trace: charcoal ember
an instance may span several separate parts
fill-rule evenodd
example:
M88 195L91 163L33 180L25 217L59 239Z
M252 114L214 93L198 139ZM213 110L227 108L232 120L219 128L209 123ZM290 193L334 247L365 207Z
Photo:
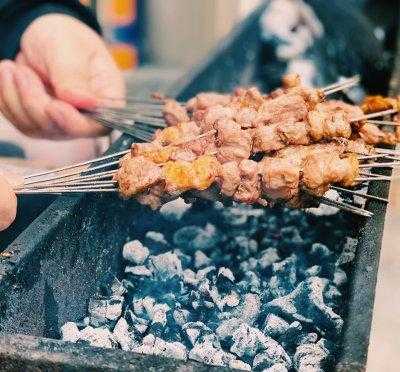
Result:
M153 275L151 270L145 266L144 265L141 265L137 266L126 266L125 269L125 274L129 274L134 276L143 277L152 277Z
M293 358L294 365L297 371L302 372L317 372L324 371L326 366L329 362L330 356L330 352L327 347L325 339L322 339L316 343L301 344L297 348Z
M257 354L264 353L270 357L271 365L278 362L283 362L290 366L291 366L291 362L290 358L280 344L271 338L265 335L257 328L251 327L246 324L242 323L237 329L233 330L232 337L232 344L229 350L247 363L253 360Z
M122 317L117 321L112 334L115 340L120 346L122 350L129 351L138 346L139 342L137 338L134 330L129 326L127 321Z
M182 330L185 336L186 341L193 347L197 342L203 342L207 341L212 343L217 346L220 346L214 333L211 329L202 322L199 321L195 322L188 322L182 326Z
M174 319L176 324L182 327L185 324L189 322L190 317L190 313L188 310L184 309L175 309L173 312L173 317Z
M235 278L231 270L225 267L221 267L218 271L216 279L216 286L219 292L226 293L230 292L234 286L235 280Z
M318 335L319 334L311 332L313 333L309 333L301 334L299 335L296 341L296 345L307 344L313 344L317 342L318 338Z
M182 276L182 267L181 262L177 255L170 252L165 252L167 253L160 254L156 256L149 256L149 264L153 273L162 279L166 279L170 278L174 276Z
M160 213L165 219L169 221L174 222L180 221L185 213L190 209L191 205L185 202L181 197L177 199L169 202L162 205L160 209Z
M339 290L333 285L328 284L325 290L323 295L328 306L333 308L337 308L340 302L341 298L341 294Z
M253 361L253 370L258 371L288 371L289 368L291 368L291 359L287 354L283 356L281 352L276 352L274 348L270 348L265 351L256 355Z
M80 337L80 332L76 323L72 322L66 322L60 329L62 340L72 342L76 342Z
M325 331L339 335L343 324L342 318L337 314L325 303L324 292L330 282L326 279L315 277L311 277L301 282L292 292L285 296L273 300L266 304L265 310L274 313L278 315L282 315L291 319L310 324L313 324L317 327Z
M114 275L110 273L107 273L102 279L99 286L99 294L105 297L112 297L121 298L125 295L127 290L126 289L124 285L123 281L121 281Z
M314 258L315 258L317 262L321 262L327 260L331 260L333 257L333 253L326 245L319 243L313 243L310 250L310 255Z
M182 273L182 278L184 283L189 285L196 286L197 286L200 280L194 271L190 269L185 269Z
M179 342L168 342L162 339L151 334L149 334L143 338L142 343L138 346L133 348L132 351L138 353L150 355L156 355L175 358L176 359L187 360L187 351L186 346Z
M321 274L322 268L320 265L315 265L308 268L304 271L304 276L306 277L310 277L317 276Z
M145 244L153 254L156 253L162 252L168 250L170 246L164 235L160 232L152 231L148 231L145 235L144 242Z
M264 270L272 266L274 263L279 261L280 257L276 248L270 247L260 252L260 256L258 260L258 264L259 264L261 270Z
M233 332L237 329L243 324L243 320L239 318L235 317L228 317L227 319L223 319L220 323L218 327L216 329L216 334L221 343L224 347L224 348L229 349L232 345L233 341L232 336L233 336Z
M242 296L239 306L235 308L233 316L239 319L243 322L249 325L253 325L255 321L256 321L260 314L261 304L261 300L259 295L254 293L247 293Z
M189 255L184 253L179 249L175 249L171 252L174 254L176 254L181 262L182 267L183 269L190 268L192 265L192 256Z
M218 366L227 366L235 360L237 360L235 356L216 347L212 343L207 341L197 343L190 351L189 354L189 358L193 360L211 365Z
M242 261L239 265L240 271L245 275L250 271L257 271L258 265L258 260L253 257L251 257L246 260Z
M162 328L166 326L167 322L167 313L170 309L170 307L166 304L156 304L152 307L151 314L149 314L149 318L151 319L151 329L158 328Z
M92 346L107 348L117 348L117 343L113 335L108 328L98 327L100 328L95 328L88 326L80 331L80 336L79 340L86 341Z
M237 370L251 371L251 365L248 364L242 361L236 359L231 361L230 362L228 366L232 369Z
M112 298L94 297L89 300L88 309L90 320L90 324L95 327L99 327L104 325L111 321L115 321L121 316L122 312L123 298Z
M143 264L146 260L149 255L149 251L147 247L146 247L138 240L133 240L133 241L126 243L123 248L122 253L124 259L132 263L139 265Z
M243 280L242 280L237 284L236 289L241 293L246 293L251 292L255 294L260 294L262 289L262 284L260 278L256 272L250 270L245 272ZM243 267L240 267L240 270L243 271Z
M287 226L289 227L284 227L280 230L281 240L280 245L281 243L282 248L287 248L287 249L292 251L304 246L305 243L299 232L298 228L295 226Z
M186 226L179 229L174 233L173 240L174 244L175 244L184 251L192 253L198 250L206 252L216 246L219 242L221 237L214 225L208 224L203 228L196 226Z
M206 278L211 279L215 276L216 271L216 267L214 266L209 266L205 268L197 271L196 276L196 278L198 281L199 282Z
M266 316L264 323L263 329L263 333L271 337L272 338L277 339L281 336L286 333L289 328L290 324L287 321L280 317L274 314L271 313Z
M278 340L286 350L291 352L295 346L299 338L303 333L303 328L300 322L298 321L293 321L295 322L290 323L288 328L286 332L280 336Z
M81 320L75 323L77 326L79 330L80 330L86 327L90 324L90 318L91 317L87 316L85 317Z
M339 288L343 286L347 283L347 276L345 272L339 267L337 267L334 273L333 282L334 285Z
M211 265L211 259L203 252L199 250L197 250L194 255L194 268L196 269L200 269Z
M137 299L133 299L132 303L133 311L134 315L140 318L151 320L150 316L152 313L155 302L155 299L149 296L145 296L147 297Z
M145 354L150 355L154 354L154 349L156 337L151 334L147 334L142 340L141 344L140 344L132 349L132 351L141 354Z
M240 235L242 236L237 236L230 240L227 246L228 250L235 253L237 259L242 260L246 259L253 255L257 252L258 248L258 244L256 240L250 239L246 236Z
M358 242L358 240L353 238L347 237L341 253L338 259L337 260L337 265L344 265L349 263L353 261L354 260Z
M272 265L272 269L273 275L270 279L269 284L270 290L272 295L277 298L285 295L291 292L294 288L297 281L297 268L298 260L296 255L293 254L284 260L277 262Z
M270 367L262 370L264 371L262 372L286 372L289 370L286 367L284 363L277 363Z

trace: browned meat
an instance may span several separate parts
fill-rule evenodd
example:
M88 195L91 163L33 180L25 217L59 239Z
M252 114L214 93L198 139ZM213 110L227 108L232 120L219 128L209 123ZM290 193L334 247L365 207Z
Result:
M164 201L165 202L169 200L166 197L164 185L163 183L158 183L141 193L137 195L137 199L140 204L149 206L151 209L156 210L160 208Z
M263 195L266 199L279 200L289 200L299 193L300 166L293 163L290 159L282 158L273 158L265 157L259 164L259 172L262 178L262 187Z
M164 118L167 124L172 126L177 124L181 122L186 122L190 120L185 108L180 105L177 101L170 99L166 99L163 108L163 112Z
M252 138L249 132L241 129L240 125L231 120L220 120L217 125L217 143L218 151L217 158L222 163L235 160L238 161L249 158L251 153L252 143Z
M376 152L375 151L373 147L373 146L366 144L364 140L360 138L359 138L355 140L350 140L341 138L339 139L335 139L334 143L339 149L340 147L340 153L346 153L344 152L365 155L370 155Z
M226 105L232 100L230 95L219 94L214 92L204 92L206 93L201 93L197 95L188 101L186 105L186 109L190 112L193 112L199 110L205 110L213 106L220 105Z
M328 101L320 103L315 107L315 110L329 114L342 113L345 115L346 120L356 119L363 116L364 114L363 112L358 106L349 104L342 101L336 100L328 100Z
M237 109L246 108L250 108L258 110L260 106L264 103L264 98L260 91L255 87L250 87L252 88L237 90L235 95L232 99L231 106Z
M341 158L339 154L334 152L322 152L324 153L313 154L309 155L304 161L302 182L304 186L314 194L322 196L328 189L330 185L336 183L346 187L354 186L355 181L359 174L359 163L356 154L351 154L345 157Z
M236 201L245 203L249 204L256 203L260 199L261 189L261 184L259 175L258 170L258 163L254 161L245 159L247 160L243 160L239 163L240 177L241 178L240 183L233 197Z
M118 182L120 193L122 196L128 198L133 196L160 181L162 176L161 168L151 161L142 156L132 157L128 156L122 161L120 167L117 172L114 179Z
M225 163L221 165L220 174L218 178L218 183L221 189L221 193L231 198L235 193L239 186L241 181L240 169L238 163L235 161L231 161Z
M374 124L365 123L360 127L359 132L360 137L368 144L374 145L381 144L395 145L397 142L395 133L384 131L380 129Z
M344 114L340 112L335 113L331 114L316 110L308 112L308 122L310 126L310 134L311 138L315 141L319 141L323 139L331 139L337 137L350 138L352 131L350 123L346 118Z
M277 126L277 132L282 141L286 144L291 145L306 145L310 143L310 136L309 138L310 127L307 122L293 122L288 121Z
M296 122L303 121L307 118L308 110L305 100L298 94L285 94L275 98L266 100L264 102L260 107L258 116L255 123L256 126L273 124L276 123L280 123L291 120Z
M164 165L162 170L165 187L166 192L170 193L183 192L189 190L204 190L211 186L219 174L220 169L220 165L214 156L204 155L191 162L177 160L179 161L169 161Z
M176 125L160 130L157 130L154 136L154 141L152 142L157 142L164 146L173 144L175 145L187 141L191 140L200 135L201 130L194 121L188 122L181 122Z
M367 96L364 100L361 106L362 111L367 114L370 113L388 110L391 109L398 108L398 104L397 100L393 98L385 97L378 95L374 96Z
M279 150L286 146L285 145L278 133L277 128L279 124L275 124L268 126L261 126L256 128L252 130L253 144L253 153L262 152L269 152Z
M299 75L295 73L291 73L291 74L284 75L282 79L282 85L285 89L297 87L301 85L301 80Z

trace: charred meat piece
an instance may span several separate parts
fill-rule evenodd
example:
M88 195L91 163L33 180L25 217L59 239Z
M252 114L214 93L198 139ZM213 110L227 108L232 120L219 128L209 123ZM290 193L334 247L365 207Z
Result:
M124 158L114 178L118 182L120 193L123 197L128 198L133 196L160 181L162 176L161 168L151 161L142 156L133 157L129 156Z
M277 132L282 141L286 144L291 145L306 145L310 143L310 135L309 137L310 127L307 122L293 122L288 121L288 122L277 125Z
M176 101L171 99L166 99L163 108L163 115L166 122L169 126L175 125L181 122L186 122L190 120L185 108L182 106Z
M240 125L231 120L219 120L217 127L217 142L218 152L217 157L220 162L223 163L235 160L238 161L249 158L251 153L252 145L252 137L249 131L243 130L241 129Z
M235 113L233 118L241 127L241 128L245 129L253 127L255 122L258 115L257 111L253 108L249 108L245 107L246 108L241 108L237 109Z
M202 129L204 131L208 131L216 128L219 121L224 120L229 120L233 119L235 114L235 110L230 107L226 107L219 105L211 107L203 114L203 119L197 123Z
M157 130L154 136L154 141L152 142L157 142L164 146L167 145L176 145L183 142L191 140L201 134L201 130L194 121L189 121L187 122L181 122L176 125L160 130Z
M280 124L274 124L269 126L261 126L256 128L252 130L253 144L253 153L262 152L268 152L275 151L281 149L285 147L285 143L283 141L281 137L278 133L277 128Z
M364 115L363 111L357 106L346 103L342 101L336 100L329 100L318 104L315 108L316 111L323 112L328 114L332 114L339 113L344 114L348 121L356 119Z
M253 87L246 89L242 88L235 91L235 95L233 97L230 105L236 109L247 108L258 110L263 103L264 103L265 99L257 87Z
M283 76L282 81L282 87L285 89L293 88L297 87L301 85L301 79L299 75L295 73L291 73Z
M337 137L350 138L352 131L350 123L346 118L344 114L340 112L335 113L331 114L316 110L308 112L308 122L310 126L310 135L313 141L319 141L323 139L329 139Z
M345 187L350 187L354 185L359 174L359 163L356 155L352 154L342 157L336 152L325 152L321 153L309 155L304 161L302 169L303 174L302 179L302 183L305 188L314 194L321 196L325 194L331 184L339 184Z

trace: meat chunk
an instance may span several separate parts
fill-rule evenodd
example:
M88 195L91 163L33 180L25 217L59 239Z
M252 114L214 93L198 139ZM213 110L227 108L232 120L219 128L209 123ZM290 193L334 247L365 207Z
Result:
M342 101L336 100L328 100L328 101L320 103L315 107L315 110L321 112L329 114L341 113L345 115L345 119L349 121L363 116L363 111L358 106L349 104Z
M301 80L299 75L295 73L291 73L283 76L282 81L282 85L285 89L297 87L301 85Z
M136 143L132 145L131 152L132 156L142 156L151 161L157 164L165 163L172 158L174 153L179 149L174 146L162 146L157 142L153 142L151 143Z
M258 163L254 161L245 159L247 160L242 160L239 164L240 176L241 180L237 189L233 197L236 201L245 203L250 204L256 203L260 199L261 191L261 184L259 175L258 170Z
M326 113L322 111L315 110L308 113L308 122L310 126L310 134L311 138L315 141L319 141L323 139L331 139L337 137L350 138L352 131L350 123L346 118L344 114L339 112L331 114L332 113Z
M229 197L231 197L234 195L240 184L241 178L239 166L236 161L232 161L222 164L221 167L220 174L218 179L218 183L221 189L221 193Z
M308 108L304 99L300 94L285 94L275 98L267 100L261 105L258 111L259 113L255 125L258 126L284 122L289 121L295 121L293 122L303 121L307 118Z
M163 178L165 182L165 188L168 193L182 192L193 189L198 190L204 190L211 186L219 174L220 165L214 156L203 155L192 162L182 161L180 160L167 162L163 168Z
M218 105L227 105L231 100L231 95L220 94L213 92L204 92L206 93L201 93L190 99L187 103L186 108L189 112L193 112L199 110L205 110L211 107Z
M171 126L177 124L181 122L185 122L190 120L185 108L182 106L176 101L171 99L166 99L163 108L163 112L164 118L167 124Z
M328 189L331 184L339 184L345 187L349 187L354 186L355 181L359 174L359 164L356 154L351 154L342 158L338 153L326 153L313 154L309 155L304 161L302 182L304 186L314 194L322 196Z
M154 141L152 142L157 142L164 146L174 144L174 145L196 138L201 132L201 130L194 121L189 122L181 122L176 125L160 130L157 130L154 136Z
M208 131L216 128L219 121L224 120L230 120L234 118L235 112L232 108L219 105L215 105L217 106L210 107L205 113L202 121L198 122L198 124L202 129L204 131Z
M385 97L378 95L374 95L376 96L367 96L364 100L361 106L362 111L367 114L392 109L397 109L398 107L398 103L396 99L392 98Z
M263 196L267 199L278 200L288 200L297 195L299 190L300 170L300 166L293 163L290 159L282 158L273 158L266 157L258 164L259 172L261 175Z
M253 153L262 152L269 152L278 150L284 148L285 144L282 139L279 135L277 130L278 124L267 126L261 126L256 128L252 130L253 144Z
M264 102L264 98L260 91L255 86L250 88L237 90L235 95L232 99L231 106L238 109L245 108L251 108L257 111Z
M128 157L124 158L114 178L118 183L120 192L122 196L128 198L133 196L160 181L162 176L161 168L149 160L142 156L132 157Z
M249 158L251 153L252 143L252 135L247 131L241 129L239 125L232 120L223 120L218 122L217 129L217 141L218 151L217 158L222 163L235 160L238 161Z
M234 117L234 119L241 127L241 128L245 129L253 127L258 114L256 110L253 108L244 107L246 108L241 108L236 110Z
M288 121L277 126L277 132L282 141L286 144L291 145L306 145L310 143L310 139L309 135L310 127L307 122L293 122Z
M397 143L396 137L395 133L384 131L380 129L374 124L365 123L360 127L359 132L360 137L368 144L374 145L381 144L393 145Z

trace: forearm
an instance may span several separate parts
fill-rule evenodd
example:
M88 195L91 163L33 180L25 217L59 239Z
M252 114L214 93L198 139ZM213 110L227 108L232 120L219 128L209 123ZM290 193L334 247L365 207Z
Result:
M19 50L21 36L33 20L43 15L51 13L57 13L70 15L80 20L98 32L100 32L100 27L94 15L85 7L75 0L60 0L56 1L24 0L20 1L10 0L0 1L0 59L8 58L13 59Z

